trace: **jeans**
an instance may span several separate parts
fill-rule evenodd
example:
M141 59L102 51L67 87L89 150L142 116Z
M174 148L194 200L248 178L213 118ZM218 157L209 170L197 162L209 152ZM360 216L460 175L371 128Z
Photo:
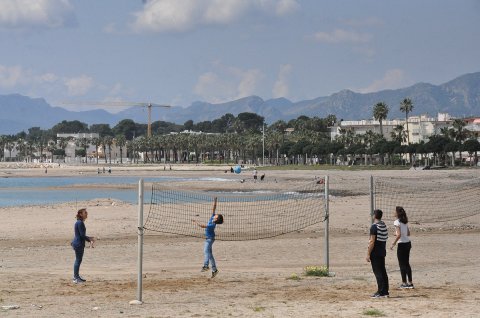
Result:
M412 271L410 266L409 261L411 246L411 242L406 242L408 243L398 243L397 252L397 256L399 264L402 280L403 283L407 283L407 275L408 277L408 282L412 282Z
M76 247L78 248L74 248L76 259L75 257L74 268L74 278L78 278L79 277L79 273L80 265L81 265L84 253L84 247Z
M376 278L378 288L377 292L381 295L388 295L389 293L389 287L388 276L386 271L385 262L385 257L371 256L371 264L373 272Z
M204 267L208 267L210 262L212 269L214 271L216 271L217 270L215 260L213 254L212 247L215 240L213 239L208 238L205 240L204 249Z

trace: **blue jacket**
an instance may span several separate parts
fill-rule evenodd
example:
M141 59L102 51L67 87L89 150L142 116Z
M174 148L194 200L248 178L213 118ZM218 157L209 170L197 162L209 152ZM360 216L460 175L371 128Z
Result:
M81 220L77 220L74 226L74 230L75 234L74 238L71 243L71 244L74 249L79 248L84 248L85 246L85 241L86 241L90 242L90 238L86 234L86 228L84 222Z

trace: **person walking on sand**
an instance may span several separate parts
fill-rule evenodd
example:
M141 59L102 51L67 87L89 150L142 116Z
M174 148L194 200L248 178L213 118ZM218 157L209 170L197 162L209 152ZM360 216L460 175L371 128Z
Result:
M414 287L412 280L412 272L411 267L409 262L411 246L410 231L408 225L408 218L405 211L402 206L397 206L395 210L396 218L398 218L394 221L395 231L395 239L391 246L392 251L398 241L397 251L397 255L402 281L402 283L399 288L402 289L413 289Z
M217 269L215 260L213 255L213 251L212 247L215 240L215 228L217 224L223 224L223 214L216 214L217 197L214 197L213 212L211 217L206 225L198 223L196 220L192 220L194 224L198 225L200 227L205 229L205 236L206 238L204 246L204 263L201 271L204 272L209 270L209 265L213 266L212 267L212 274L211 278L214 278L218 273L218 269Z
M382 220L383 212L380 209L374 210L374 222L371 226L370 231L370 237L368 247L367 257L366 258L367 262L371 262L372 269L377 281L377 291L370 297L375 298L385 298L389 297L389 283L385 265L386 249L386 242L388 238L388 230L385 224Z
M257 180L257 177L258 173L256 168L254 168L253 175L254 182L258 181Z
M77 221L75 222L74 229L74 238L71 243L71 245L75 253L74 272L73 283L77 284L85 282L86 280L80 276L79 272L81 263L82 263L84 253L85 243L87 240L90 244L90 248L94 248L94 244L96 240L95 237L90 237L86 235L86 228L84 222L88 218L88 214L87 209L83 208L78 211L76 217Z

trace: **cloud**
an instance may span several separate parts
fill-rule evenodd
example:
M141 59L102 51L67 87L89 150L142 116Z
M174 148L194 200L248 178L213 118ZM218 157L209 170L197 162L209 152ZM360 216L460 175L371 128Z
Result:
M33 29L44 28L51 29L75 25L76 21L73 11L73 7L68 0L37 0L33 1L29 0L2 0L0 3L0 29Z
M392 69L387 71L382 79L376 80L366 88L357 89L356 91L362 93L366 93L375 92L388 89L395 89L408 86L410 82L407 78L404 71L400 69Z
M369 43L372 39L371 34L365 33L359 33L354 31L350 31L342 29L336 29L331 32L319 32L315 33L312 37L314 41L322 43L335 44L347 43L358 44L364 44Z
M285 65L281 65L276 81L273 88L272 93L273 98L287 97L289 94L288 80L288 76L292 70L292 66L289 64L283 64Z
M277 16L283 16L295 11L300 7L296 0L181 0L151 0L146 2L142 10L134 13L135 20L131 25L132 29L138 32L146 31L151 32L184 32L195 28L199 26L210 25L227 25L240 19L250 12L261 12L267 14L273 14Z
M66 79L64 83L67 87L69 95L74 96L85 95L92 87L94 83L93 78L90 77L85 75L83 75L78 77Z
M297 1L291 0L279 0L275 5L275 11L278 16L283 16L291 13L298 10L300 6Z
M222 66L219 62L214 63L215 71L210 71L200 75L194 87L193 91L203 99L209 102L218 103L241 98L255 94L258 87L259 81L263 78L263 74L257 69L253 69L243 70L238 68Z
M24 73L23 69L19 66L11 66L11 67L0 65L0 87L5 88L12 88L20 84L24 84L24 77L23 73Z

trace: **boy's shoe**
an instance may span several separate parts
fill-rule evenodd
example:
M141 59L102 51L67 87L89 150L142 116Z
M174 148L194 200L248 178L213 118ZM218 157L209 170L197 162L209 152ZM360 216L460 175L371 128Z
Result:
M373 298L380 298L381 297L379 293L377 292L375 293L369 297Z
M211 278L213 278L218 274L218 270L214 270L216 271L212 271L212 275Z
M207 266L203 266L201 270L201 272L204 272L209 270L209 267Z
M380 298L389 298L389 294L388 293L386 294L380 294Z
M82 282L86 282L86 280L80 276L78 276L77 279L78 280Z
M406 288L410 289L414 289L414 287L413 283L409 284L408 284Z
M399 287L399 289L406 289L410 287L408 287L409 285L405 283L404 283L402 283Z
M73 281L74 284L80 284L84 282L78 279L79 278L74 278Z

